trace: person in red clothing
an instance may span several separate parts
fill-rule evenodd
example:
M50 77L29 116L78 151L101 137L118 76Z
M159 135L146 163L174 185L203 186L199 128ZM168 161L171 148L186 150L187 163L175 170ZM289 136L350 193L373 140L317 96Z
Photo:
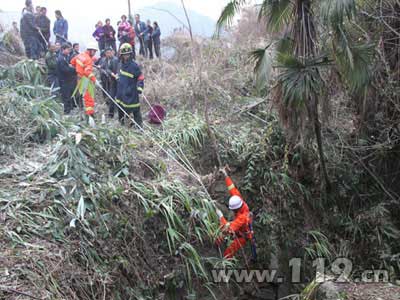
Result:
M229 203L229 209L233 211L235 215L234 221L228 222L218 208L216 212L219 218L222 230L225 234L229 234L233 235L234 239L224 252L224 257L228 259L233 258L238 251L246 244L247 240L251 240L253 234L251 228L251 214L249 208L247 204L244 200L239 190L235 186L232 180L227 174L226 167L221 170L225 177L225 182L231 197L230 196Z
M92 44L87 47L87 50L72 58L71 65L75 68L79 78L86 77L90 79L94 83L96 82L96 78L93 72L93 67L94 59L95 53L96 55L97 48L96 44ZM84 96L85 111L86 115L91 116L94 114L94 107L95 103L93 98L87 90Z
M134 24L130 21L127 22L130 24L130 25L128 37L129 37L129 43L132 47L132 57L135 61L136 57L135 44L135 40L136 34L133 25Z

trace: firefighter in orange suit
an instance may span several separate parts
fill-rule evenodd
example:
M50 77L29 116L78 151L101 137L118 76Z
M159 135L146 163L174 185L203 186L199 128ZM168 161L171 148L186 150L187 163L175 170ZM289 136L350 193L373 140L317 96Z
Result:
M228 246L224 252L224 257L228 259L233 258L237 252L246 244L247 240L252 240L253 236L252 237L253 233L251 229L251 214L248 206L241 195L239 191L235 186L231 178L227 174L227 172L224 167L221 171L225 176L225 182L231 197L230 196L229 203L229 209L233 211L235 215L234 221L228 222L218 208L216 212L220 221L222 231L226 234L231 234L234 238L233 242Z
M96 53L97 49L97 45L93 43L88 45L87 50L74 57L71 61L71 65L75 68L79 78L86 77L90 79L94 83L96 82L96 78L93 72L94 57ZM86 115L91 116L94 114L94 107L95 103L93 98L87 90L83 96L85 107L85 111Z

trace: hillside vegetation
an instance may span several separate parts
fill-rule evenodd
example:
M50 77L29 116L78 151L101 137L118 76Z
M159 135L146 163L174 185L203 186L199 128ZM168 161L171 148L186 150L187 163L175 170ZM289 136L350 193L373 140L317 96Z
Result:
M261 269L278 268L283 275L290 275L290 259L303 258L302 283L279 286L279 297L310 299L318 296L313 259L326 258L326 269L331 279L338 273L328 271L338 256L352 259L354 278L361 270L383 268L389 271L392 284L369 285L368 290L351 283L340 293L345 299L360 300L377 293L382 299L397 299L400 292L395 284L399 274L400 232L399 212L400 174L399 82L400 4L395 0L369 1L327 0L321 1L291 1L265 1L260 11L269 17L258 19L260 8L243 9L238 27L230 28L218 39L191 38L181 33L162 41L173 55L169 60L155 61L140 60L146 80L142 109L144 114L150 109L147 102L165 105L168 115L162 126L146 125L144 133L121 125L114 119L101 123L101 115L106 112L105 100L99 92L96 96L96 127L87 126L79 109L70 116L63 116L60 102L44 84L46 70L42 63L21 58L17 63L4 51L0 63L0 284L0 299L275 299L277 284L218 284L213 282L210 270L229 268ZM250 262L251 252L248 245L234 261L224 260L215 242L220 230L215 208L230 216L226 206L228 195L218 168L226 164L230 166L232 176L253 212L258 254L257 263ZM293 3L307 5L309 21L315 25L307 47L301 47L304 21ZM234 13L244 1L233 1L222 14L221 25Z

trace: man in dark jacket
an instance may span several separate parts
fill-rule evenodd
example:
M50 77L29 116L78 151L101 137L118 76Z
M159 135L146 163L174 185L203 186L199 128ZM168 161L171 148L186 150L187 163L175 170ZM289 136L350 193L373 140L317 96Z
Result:
M145 45L145 49L146 57L152 59L153 59L153 39L152 41L153 28L151 25L151 21L149 20L147 20L146 29L143 33L144 41Z
M76 56L80 54L80 47L79 43L74 43L72 47L72 51L70 55L71 59Z
M141 15L137 14L135 16L135 31L136 35L139 40L140 45L139 54L144 55L142 56L147 56L146 53L146 49L144 43L144 32L147 28L146 23L145 23L140 20L140 16Z
M58 76L60 84L61 95L64 106L64 113L69 114L73 107L73 100L72 95L74 90L76 86L76 73L75 68L73 68L69 61L71 49L71 45L66 43L61 46L61 52L58 58L57 63L57 68Z
M35 22L35 17L33 13L33 6L28 7L24 8L23 14L20 25L21 37L23 41L25 48L26 56L31 59L39 59L39 43L37 39L38 31Z
M47 16L47 10L45 7L41 7L39 16L36 19L36 24L40 32L37 33L39 33L38 40L40 41L41 49L44 53L47 49L47 48L50 38L50 20Z
M152 37L155 53L158 59L159 58L161 57L160 46L161 41L160 40L161 32L160 28L158 24L158 22L154 22L153 25L153 30Z
M125 112L129 115L133 114L136 125L142 128L142 118L140 108L139 95L142 93L144 85L144 77L139 67L132 58L132 47L129 43L125 43L120 47L121 61L121 65L118 77L116 101L122 108L123 110L119 109L119 120L123 125L125 117Z
M113 27L110 23L110 19L108 18L104 21L106 22L104 26L103 27L105 42L105 49L112 48L115 52L116 50L116 36L115 38L116 32Z
M114 50L111 48L106 48L104 57L100 63L100 67L102 80L102 86L113 99L115 98L117 90L117 76L119 67L119 63L118 59L114 56ZM108 107L109 105L109 111L108 115L110 118L114 118L115 104L106 96Z

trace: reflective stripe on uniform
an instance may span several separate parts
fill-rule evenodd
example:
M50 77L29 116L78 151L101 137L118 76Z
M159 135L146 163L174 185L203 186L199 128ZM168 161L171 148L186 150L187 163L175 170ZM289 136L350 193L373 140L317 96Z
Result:
M128 72L124 71L121 69L120 71L121 75L122 75L126 76L130 78L134 78L134 75Z
M143 92L143 88L141 87L137 87L137 90L141 92Z
M136 108L140 107L140 103L131 104L127 104L122 101L118 99L115 99L117 103L124 107L129 108Z
M88 78L91 78L95 76L92 72L91 74L89 74Z
M80 65L82 67L84 67L84 63L78 59L76 59L76 63Z
M89 107L85 107L85 111L93 111L94 109L94 107L87 106Z
M234 188L235 188L234 184L230 184L232 185L228 186L228 189L229 191L233 189Z

